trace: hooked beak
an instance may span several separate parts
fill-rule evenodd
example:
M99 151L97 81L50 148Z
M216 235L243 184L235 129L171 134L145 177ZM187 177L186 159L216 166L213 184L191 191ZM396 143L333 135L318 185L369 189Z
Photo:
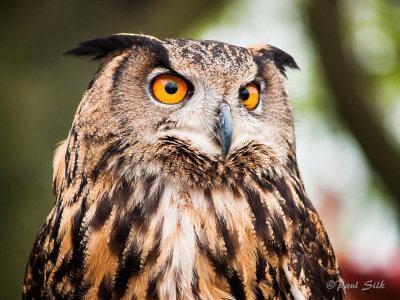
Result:
M221 146L222 151L222 155L224 159L226 158L228 154L230 149L233 131L233 125L230 107L225 103L222 103L220 107L219 120L218 132L219 134L219 139Z

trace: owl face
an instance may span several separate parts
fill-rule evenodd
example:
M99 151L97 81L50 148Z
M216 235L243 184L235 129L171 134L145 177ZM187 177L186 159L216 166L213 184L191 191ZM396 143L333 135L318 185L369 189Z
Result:
M97 55L96 58L103 58L103 64L81 102L74 124L87 131L85 143L89 154L92 146L110 139L123 140L129 147L136 158L145 156L149 149L162 148L163 142L171 138L178 140L197 154L206 156L214 161L224 161L234 157L236 152L251 144L266 147L274 152L276 157L283 160L294 145L293 120L291 109L283 83L285 67L297 67L294 61L289 55L278 49L267 45L243 48L216 41L205 41L186 39L170 39L160 40L153 37L138 35L115 35L81 43L78 47L66 53L77 55Z

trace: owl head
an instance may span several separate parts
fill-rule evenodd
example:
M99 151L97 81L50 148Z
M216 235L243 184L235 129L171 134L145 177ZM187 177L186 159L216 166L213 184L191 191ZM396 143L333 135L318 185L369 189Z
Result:
M237 177L247 169L254 173L259 169L269 168L275 172L288 163L288 157L294 153L295 143L292 109L284 86L285 71L287 67L298 68L291 56L279 49L268 45L257 45L246 48L230 45L219 41L184 39L159 39L150 36L127 34L116 34L83 42L65 54L80 56L91 56L102 61L101 66L85 93L76 113L66 151L67 156L77 155L78 169L93 179L103 173L113 173L122 176L143 170L139 165L146 166L147 172L162 173L183 181L198 181L206 175L211 178L218 173L230 173Z

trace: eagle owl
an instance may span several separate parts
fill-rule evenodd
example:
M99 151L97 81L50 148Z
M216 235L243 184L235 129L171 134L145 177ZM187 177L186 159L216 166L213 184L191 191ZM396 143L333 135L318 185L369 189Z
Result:
M293 114L284 85L285 67L298 68L292 57L278 48L267 45L259 45L243 48L216 41L184 39L159 39L146 35L116 34L83 42L65 54L101 59L101 66L85 93L76 113L68 137L55 152L53 187L56 201L36 240L27 265L23 294L25 299L335 299L344 298L342 290L327 287L328 281L340 282L340 273L330 242L318 216L305 192L296 162Z

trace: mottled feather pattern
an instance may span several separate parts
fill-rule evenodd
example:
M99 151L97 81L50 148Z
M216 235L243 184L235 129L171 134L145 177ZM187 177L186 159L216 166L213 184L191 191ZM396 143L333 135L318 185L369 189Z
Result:
M104 59L103 65L79 106L67 140L58 149L55 156L53 189L57 200L36 240L28 263L23 293L25 299L277 299L343 299L343 292L326 288L328 280L340 280L340 274L332 248L317 214L306 195L297 167L291 117L276 119L268 115L269 120L275 124L287 124L288 130L271 129L270 139L266 142L260 138L245 139L245 135L235 137L236 141L227 157L223 158L216 150L220 146L212 137L214 128L210 126L210 145L203 149L203 142L190 127L182 129L183 116L173 117L163 110L155 120L138 117L147 111L130 112L124 99L136 89L129 83L125 84L133 53L136 73L129 73L132 77L138 76L161 61L176 69L177 63L171 53L176 46L180 56L195 61L213 60L209 55L228 62L229 56L235 56L238 70L240 65L254 64L251 51L213 41L203 42L192 40L165 40L162 45L170 55L160 60L154 50L161 47L158 39L142 37L147 43L125 44L129 37L115 39L124 45L116 55L111 41L100 51L101 41L82 43L83 47L69 53L83 55L97 55ZM286 111L287 101L282 105L277 99L274 111ZM203 108L210 120L216 115L214 110ZM285 92L270 90L272 96L285 97ZM279 85L282 79L269 80L270 86ZM258 114L252 122L254 128L263 116ZM274 67L271 71L275 75L281 72ZM152 132L144 137L139 131ZM132 128L132 119L137 121ZM138 95L144 91L137 89Z
M51 270L47 285L56 287L52 292L55 297L72 297L81 293L101 298L107 295L135 297L145 297L149 292L149 286L154 285L154 296L164 298L173 294L185 298L194 298L198 292L205 299L233 299L254 299L264 294L266 299L273 292L278 297L282 278L287 277L279 265L286 260L288 270L299 270L298 263L305 268L315 266L315 259L322 259L321 270L317 270L322 278L310 278L326 282L337 277L335 261L323 256L331 252L321 225L296 178L286 180L267 173L256 174L258 158L235 153L230 164L243 166L239 175L229 170L227 178L220 175L209 178L209 169L196 169L196 175L190 175L195 163L190 156L179 156L183 160L171 160L171 166L167 166L166 174L172 177L183 168L189 174L184 178L188 185L177 188L162 175L147 174L144 165L141 178L134 178L107 188L94 177L88 180L93 186L80 193L80 198L52 213L55 217L43 228L55 228L61 223L57 233L52 233L48 241L38 242L48 250L40 255L43 261L54 255L54 247L60 248L55 262L49 261L45 269ZM303 218L310 218L312 225L305 230L296 229L297 225L303 222ZM218 171L218 162L210 160L201 164ZM290 244L291 239L309 239L305 245ZM315 285L304 280L302 283L311 294ZM118 160L119 149L110 154L110 160ZM175 281L179 281L181 290L175 291ZM134 286L136 281L138 286L128 292L128 287ZM183 148L177 139L177 151ZM70 187L75 191L75 186L72 182ZM193 252L194 256L183 258ZM83 269L87 278L83 280ZM163 145L170 148L170 142ZM96 175L108 177L105 173ZM100 199L97 203L91 199Z

